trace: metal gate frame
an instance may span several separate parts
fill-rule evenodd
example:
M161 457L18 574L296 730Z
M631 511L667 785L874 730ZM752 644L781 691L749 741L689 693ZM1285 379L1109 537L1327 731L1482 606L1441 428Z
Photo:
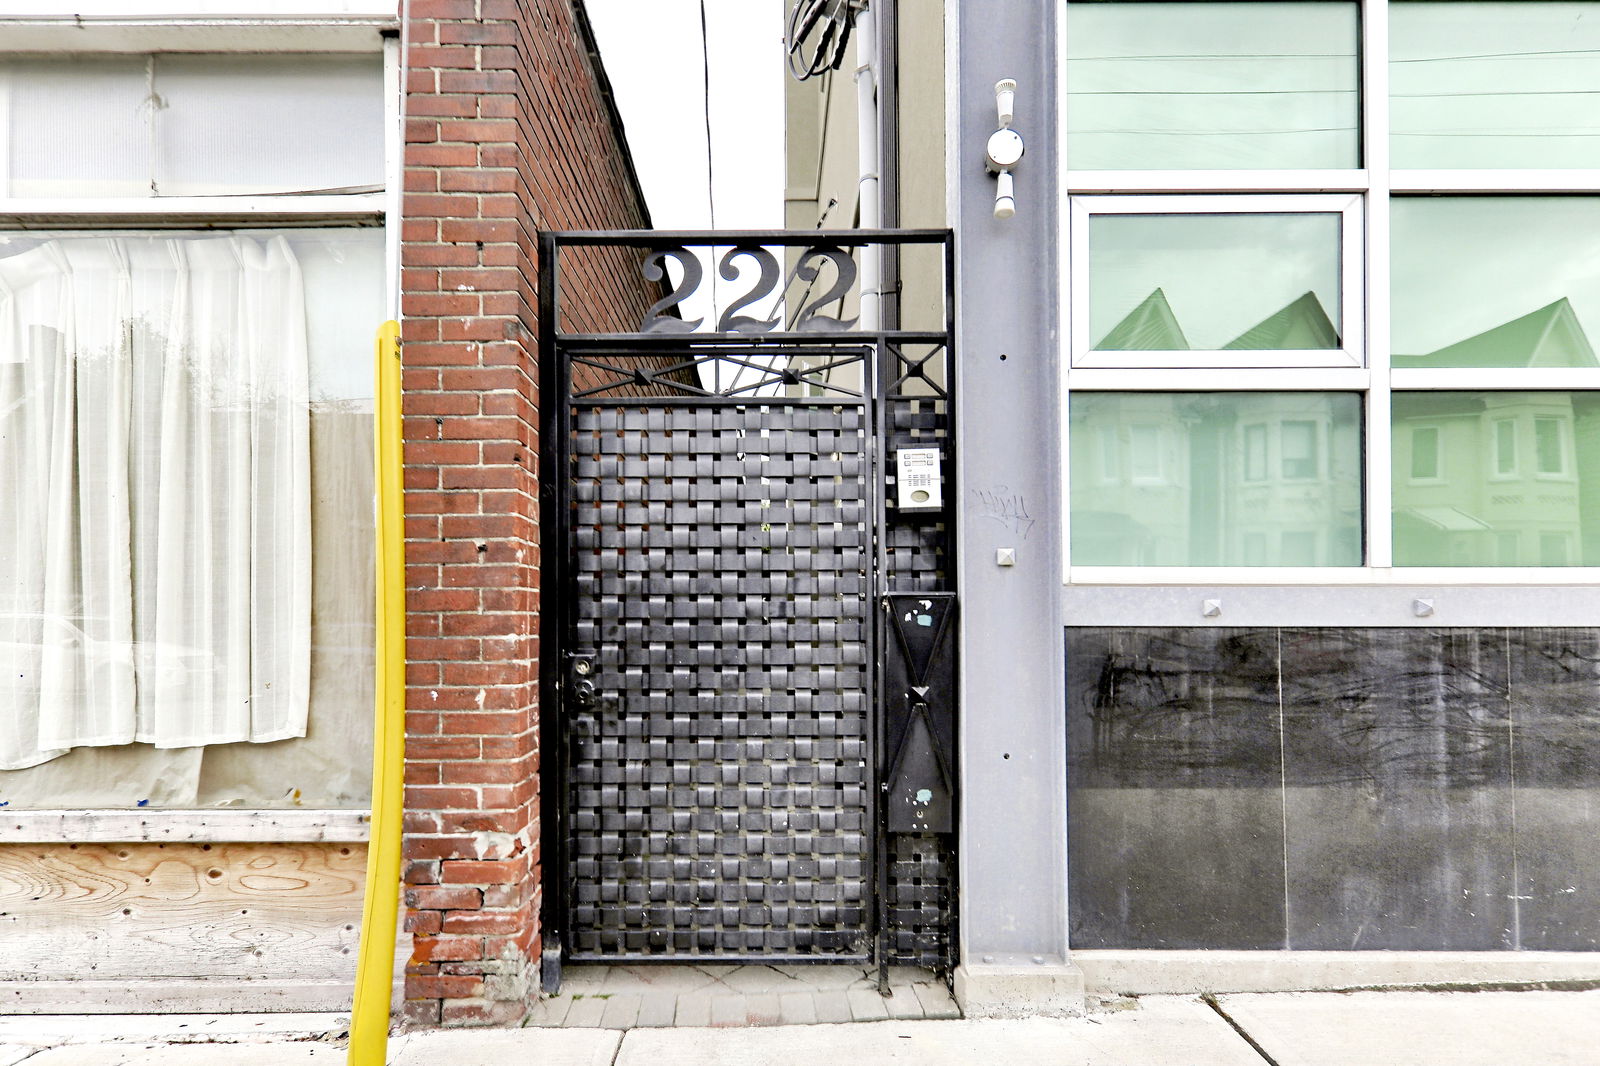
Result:
M603 389L591 389L585 403L641 406L658 396L668 407L745 402L771 406L860 404L867 423L865 476L870 545L865 606L870 775L866 798L871 844L867 936L881 971L893 960L948 968L954 962L954 893L932 906L942 930L901 933L902 949L891 947L890 842L880 799L885 785L883 661L887 638L879 610L889 592L953 589L954 474L953 239L949 230L851 230L847 231L569 231L540 233L540 490L542 602L540 625L540 814L542 869L543 982L548 992L558 987L571 905L567 815L566 691L577 679L568 675L569 640L575 626L576 576L571 570L570 489L572 410L574 362L598 368L607 357L650 360L629 378L615 365L605 368L618 376ZM876 245L893 262L904 245L940 245L943 286L942 330L891 329L897 308L890 306L879 329L863 330L820 313L849 288L857 250ZM607 271L638 270L663 293L636 331L596 333L561 329L563 250ZM934 400L942 404L943 437L926 441L944 448L943 509L932 515L901 516L893 532L886 497L893 440L919 434L917 414L897 421L889 410L896 401ZM728 272L729 261L743 255L763 268L750 299L730 305L710 332L669 313L700 282L691 247L721 254L722 277L743 281L746 275ZM809 282L788 325L732 315L774 287L768 270L777 261L767 248L798 252L787 283ZM860 395L832 385L817 397L772 395L756 389L819 384L815 371L795 370L794 356L820 357L825 369L858 359L863 366ZM864 961L863 956L625 956L615 961L821 962ZM758 374L756 385L706 388L697 379L697 367L731 361ZM925 553L929 541L941 561L898 578L890 572L892 552ZM827 259L841 285L808 303ZM946 834L944 867L952 866L954 834ZM683 278L676 286L664 267L674 259ZM607 398L597 395L613 389L634 390Z

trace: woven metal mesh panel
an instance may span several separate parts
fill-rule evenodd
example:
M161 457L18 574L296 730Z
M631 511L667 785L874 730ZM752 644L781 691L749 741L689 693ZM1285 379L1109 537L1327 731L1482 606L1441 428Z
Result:
M871 727L866 686L866 626L870 509L866 499L865 420L860 407L720 405L640 407L576 406L573 410L571 517L577 648L596 655L596 702L571 714L568 776L570 929L575 956L864 957L868 954L871 829L868 805Z
M890 839L888 898L889 928L887 939L889 962L943 969L952 965L953 855L942 836L934 834L891 834Z

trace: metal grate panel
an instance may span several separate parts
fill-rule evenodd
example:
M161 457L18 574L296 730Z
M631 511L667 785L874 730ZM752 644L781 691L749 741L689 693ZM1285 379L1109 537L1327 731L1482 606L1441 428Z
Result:
M890 963L944 970L952 966L953 855L945 837L937 834L891 834L887 894L889 925L886 949Z
M953 887L955 862L953 834L888 834L884 891L886 907L885 962L947 970L954 965L955 897ZM885 417L888 455L903 447L940 447L945 457L947 515L951 506L953 441L948 383L953 379L949 348L944 345L888 345L888 380L885 392ZM892 592L946 591L953 587L947 526L942 515L901 515L891 506L885 519L883 589ZM895 499L893 463L885 463L888 500Z
M871 731L867 693L869 525L866 419L860 406L723 404L698 406L573 406L570 451L574 650L595 655L595 701L571 712L567 776L570 936L574 957L671 956L865 958L870 953Z

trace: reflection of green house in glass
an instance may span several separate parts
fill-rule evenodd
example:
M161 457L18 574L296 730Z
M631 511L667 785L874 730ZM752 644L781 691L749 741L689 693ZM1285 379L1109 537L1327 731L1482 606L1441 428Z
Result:
M1309 291L1222 346L1222 350L1316 350L1337 349L1340 344L1338 332L1313 292ZM1187 350L1191 348L1161 288L1157 288L1115 326L1094 348L1100 350Z
M1397 368L1592 367L1600 364L1567 298L1563 298L1513 320L1425 355L1394 355L1391 364Z
M1218 566L1355 566L1361 562L1360 400L1354 393L1282 392L1187 393L1153 392L1095 393L1084 391L1070 398L1071 554L1077 565Z
M1397 392L1393 394L1394 561L1399 565L1573 565L1600 558L1600 407L1588 393L1557 391ZM1568 300L1564 299L1423 356L1394 355L1395 368L1493 368L1592 367L1600 364Z
M1188 350L1190 346L1179 325L1162 289L1158 287L1116 325L1095 347L1102 350Z

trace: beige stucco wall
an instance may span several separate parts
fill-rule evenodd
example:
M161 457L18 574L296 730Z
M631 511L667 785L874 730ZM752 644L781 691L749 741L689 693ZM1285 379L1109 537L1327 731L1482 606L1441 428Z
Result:
M857 37L853 35L848 56L839 69L804 82L786 81L786 150L785 227L793 229L847 229L858 225L860 168L857 157L857 91L855 79ZM913 0L898 5L898 92L899 160L896 169L900 227L918 228L946 226L945 171L944 0ZM906 328L941 328L943 267L933 247L908 250L901 260L901 325ZM857 314L853 297L843 312L846 317Z

